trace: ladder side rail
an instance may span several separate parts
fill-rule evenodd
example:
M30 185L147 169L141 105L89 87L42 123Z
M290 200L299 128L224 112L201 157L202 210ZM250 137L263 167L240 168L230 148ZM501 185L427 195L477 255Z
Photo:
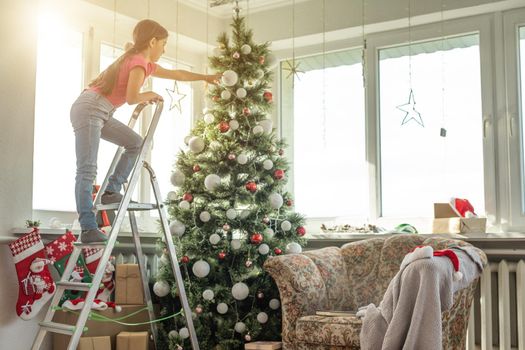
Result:
M188 329L193 350L199 350L199 346L192 318L192 311L189 305L177 257L176 250L170 230L161 194L155 173L148 163L144 165L150 174L150 179L155 197L158 204L158 210L164 234L165 239L171 259L170 259L172 270L175 275L175 279L180 300L183 307L186 323Z
M114 171L119 160L121 156L124 151L124 147L119 147L116 152L108 171L95 198L94 202L94 206L100 204L100 199L102 194L105 190L108 184L109 178ZM147 104L142 103L137 105L132 114L128 123L129 128L133 129L137 121L140 114Z
M154 310L149 285L149 281L147 275L147 271L144 256L141 245L139 233L135 213L133 210L128 213L129 216L133 239L136 250L137 258L143 287L144 297L148 310L150 320L154 320L156 316ZM157 349L157 328L156 323L150 323L151 329L155 346L155 349Z

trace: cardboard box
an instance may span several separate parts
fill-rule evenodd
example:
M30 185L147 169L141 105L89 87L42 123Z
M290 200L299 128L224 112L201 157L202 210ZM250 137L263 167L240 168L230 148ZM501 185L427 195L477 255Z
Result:
M144 303L144 295L141 277L138 264L116 264L115 293L115 303L118 305L136 305Z
M450 233L454 234L461 233L486 233L486 218L481 218L477 217L473 218L464 218L459 216L452 208L449 203L434 203L434 217L432 228L432 233Z
M77 350L111 350L111 340L109 336L103 336L101 337L90 337L80 338L79 345L78 344Z
M245 343L245 350L266 350L281 349L282 347L282 342L270 341L259 341L255 342Z
M110 336L112 344L116 344L116 337L120 332L127 331L147 331L151 328L148 324L137 326L126 326L111 322L99 322L88 319L86 323L88 330L82 336L87 337ZM118 313L112 309L108 309L103 311L92 311L112 319L123 317L143 309L144 310L124 320L128 323L137 323L149 321L149 315L144 305L122 305L122 311ZM53 320L55 322L72 325L75 325L78 317L75 313L64 311L56 311ZM53 350L66 350L70 339L69 335L53 333Z
M117 335L117 345L116 350L148 350L149 337L148 332L122 332Z

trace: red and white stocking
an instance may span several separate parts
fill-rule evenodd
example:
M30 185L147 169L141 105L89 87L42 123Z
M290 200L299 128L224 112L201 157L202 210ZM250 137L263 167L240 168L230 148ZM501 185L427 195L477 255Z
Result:
M113 263L113 259L110 259L107 263L99 290L97 292L96 298L103 301L109 301L112 294L115 288L113 273L115 270ZM86 248L84 250L84 254L86 265L90 273L94 275L100 261L103 251L102 249L96 249Z
M46 258L43 244L37 228L34 228L33 231L9 244L16 267L17 274L19 282L19 295L16 306L17 315L23 319L28 320L34 317L54 294L56 288L49 271L47 265L53 263Z

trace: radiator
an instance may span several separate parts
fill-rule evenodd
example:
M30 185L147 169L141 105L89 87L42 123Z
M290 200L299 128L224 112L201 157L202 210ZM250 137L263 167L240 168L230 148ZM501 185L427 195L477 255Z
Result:
M467 350L479 349L484 350L491 350L495 349L506 350L516 349L525 350L525 261L509 262L503 260L499 262L491 262L482 275L480 281L480 285L471 311L467 336Z

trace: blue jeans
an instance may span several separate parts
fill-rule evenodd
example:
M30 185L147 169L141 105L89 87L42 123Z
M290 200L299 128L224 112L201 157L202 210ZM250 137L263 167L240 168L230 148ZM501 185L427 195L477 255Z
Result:
M97 228L95 213L93 206L92 191L97 172L97 158L100 138L126 148L116 166L114 173L110 176L106 190L114 192L120 192L123 183L127 180L142 146L143 141L140 135L124 124L112 117L115 107L103 96L95 92L86 90L77 99L72 106L70 114L71 122L75 133L76 145L76 173L75 196L80 225L83 230L87 230Z

